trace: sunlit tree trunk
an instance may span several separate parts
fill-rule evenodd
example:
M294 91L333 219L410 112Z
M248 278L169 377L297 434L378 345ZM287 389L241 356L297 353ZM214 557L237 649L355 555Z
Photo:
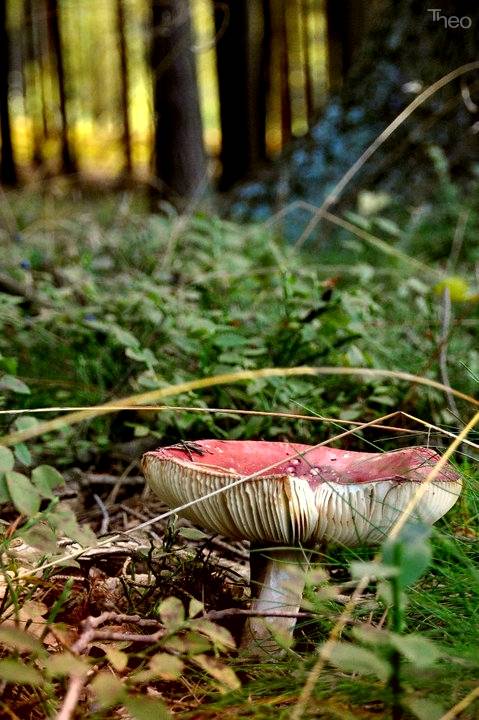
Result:
M2 183L6 185L15 185L17 181L17 174L14 159L9 106L9 81L10 59L10 51L9 36L7 22L7 12L6 3L2 0L0 3L0 124L2 145L1 152L0 178Z
M291 140L292 134L292 113L291 102L290 79L289 47L288 38L287 5L289 0L278 0L274 5L275 8L274 19L275 26L273 31L277 36L277 41L279 45L280 69L280 97L281 119L281 135L282 145L284 146Z
M47 0L48 18L53 51L56 63L61 121L61 152L62 168L63 172L68 174L76 172L76 164L69 139L69 130L67 112L67 100L65 74L59 15L58 0Z
M202 191L206 182L206 165L193 44L189 3L185 0L152 0L152 28L151 63L153 78L155 125L155 167L156 175L162 186L162 194L179 207Z
M41 113L41 103L42 99L40 69L39 47L37 34L38 30L38 14L34 5L34 0L24 0L24 35L23 69L24 81L25 105L30 116L32 129L32 154L33 164L37 167L42 166L42 148L44 140L43 131L43 125Z
M129 74L127 53L126 32L126 25L124 0L116 0L116 17L120 64L120 105L123 127L122 143L123 147L125 162L125 171L130 175L132 171L132 159L131 136L129 117Z

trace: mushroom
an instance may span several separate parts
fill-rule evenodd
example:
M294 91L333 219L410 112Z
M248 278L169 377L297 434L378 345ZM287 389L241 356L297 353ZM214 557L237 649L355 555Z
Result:
M266 620L256 617L248 618L241 645L251 651L278 652L275 632L292 636L296 618L283 616L296 614L301 605L310 550L321 541L333 541L349 546L381 542L440 457L434 450L423 447L412 447L384 453L357 452L283 442L249 441L228 441L211 439L192 443L186 442L148 452L143 456L142 467L149 486L162 501L195 524L216 533L237 539L248 539L251 543L251 591L259 590L251 608L258 613L281 612L282 616L272 616ZM415 516L431 525L454 505L461 491L461 477L448 464L430 484L415 508ZM258 547L272 546L258 558Z

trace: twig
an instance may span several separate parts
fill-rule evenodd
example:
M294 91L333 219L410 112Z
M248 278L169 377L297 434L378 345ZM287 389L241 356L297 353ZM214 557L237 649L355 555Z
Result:
M208 544L210 544L222 550L224 550L234 555L242 560L249 560L249 552L245 548L241 547L236 547L224 541L217 537L213 537L208 540Z
M137 466L138 462L138 458L134 458L125 469L122 474L114 485L107 499L107 505L109 506L114 505L116 501L120 490L122 486L127 479L129 474L133 468Z
M129 514L135 518L144 522L149 519L145 514L138 511L122 503L117 504L125 513ZM148 528L147 532L155 539L158 541L161 541L161 537L152 529Z
M473 61L451 71L429 86L398 114L396 118L384 129L366 149L329 193L297 241L296 246L301 247L329 208L336 203L344 189L368 160L408 117L423 103L443 87L462 75L479 68L479 61Z
M87 678L87 673L80 675L71 675L67 691L60 709L56 717L56 720L70 720L74 714L80 698L81 693Z
M203 618L213 621L221 620L226 617L236 616L255 617L270 617L293 618L309 618L315 615L314 613L309 611L289 612L277 611L259 611L237 608L229 608L222 610L215 611L217 610L210 611L203 616Z
M135 615L122 614L112 611L107 611L96 617L89 616L82 624L82 631L80 636L73 645L71 649L74 654L83 654L94 640L126 641L147 644L155 644L168 632L160 621ZM214 610L206 613L198 619L215 621L232 616L259 617L311 618L315 613L310 612L293 612L269 611L262 612L253 610L236 608L229 608L218 611ZM133 633L107 629L100 629L100 626L109 622L125 623L145 628L156 628L155 632L148 634Z
M154 627L158 628L158 632L164 633L164 629L162 625L159 621L153 619L143 618L138 615L132 615L124 614L113 611L106 611L95 617L90 616L82 622L82 632L79 637L73 645L71 649L73 653L80 654L84 652L92 641L98 637L98 633L104 632L97 629L102 625L108 622L126 623L135 624L141 627ZM111 633L108 638L103 637L102 639L119 639L110 637L114 633L107 631ZM125 638L126 633L120 633L122 636L121 640ZM139 636L142 637L153 637L151 636Z
M81 484L87 486L93 484L108 485L112 485L114 486L119 483L123 485L142 485L146 482L142 476L135 476L125 477L107 474L87 473L82 475Z
M451 272L455 267L458 261L459 257L464 241L465 231L470 213L470 209L464 209L460 212L454 234L450 253L447 264L447 272Z
M455 705L440 718L440 720L453 720L459 714L469 706L475 699L479 698L479 686L477 686L459 702Z
M450 386L447 362L448 342L450 334L451 317L452 317L451 299L449 290L446 286L443 293L442 312L442 322L441 335L439 341L439 364L441 375L441 379L445 386ZM459 417L459 412L454 397L450 391L446 391L446 395L449 409L454 416Z
M97 494L93 494L93 498L99 507L102 515L102 521L99 532L100 535L105 535L108 531L109 526L110 522L110 517L107 509L102 499Z

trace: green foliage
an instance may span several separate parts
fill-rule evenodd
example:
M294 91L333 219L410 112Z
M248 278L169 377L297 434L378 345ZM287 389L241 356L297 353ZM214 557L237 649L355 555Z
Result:
M34 290L34 301L0 292L0 404L4 410L90 404L211 374L276 365L322 364L396 368L438 378L442 295L435 292L442 265L420 275L404 253L420 257L426 230L411 235L413 221L383 197L364 197L352 221L385 238L399 253L386 255L342 230L326 238L320 254L298 252L263 227L241 227L199 213L182 226L177 219L127 215L106 203L96 212L76 206L67 223L44 224L34 205L18 212L21 228L18 243L6 243L5 262L11 278ZM342 431L341 419L369 420L400 406L441 424L454 421L441 394L400 383L328 377L269 379L186 394L173 400L175 405L229 408L221 416L171 410L155 413L138 410L92 421L11 449L0 446L0 500L6 517L0 556L6 591L1 600L2 618L18 624L0 626L0 677L13 692L19 678L40 697L45 716L54 716L71 676L88 676L95 717L109 717L122 705L133 718L168 718L168 698L183 698L191 679L212 717L226 710L234 717L288 719L309 667L308 650L316 652L341 612L334 600L337 591L324 569L308 585L305 604L315 615L298 629L296 645L275 665L236 660L230 631L201 617L204 609L223 580L207 573L201 554L182 558L177 542L208 543L202 530L169 525L161 547L133 554L126 583L129 611L161 621L166 634L148 649L125 643L99 643L90 659L48 650L47 631L63 632L60 619L77 594L73 573L49 605L27 621L24 614L50 577L32 573L38 561L60 557L59 537L67 537L81 548L96 544L95 535L58 496L64 480L53 466L110 464L113 444L134 439L165 443L182 437L283 438L316 442L331 433L331 425L240 415L239 410L306 412L336 416ZM467 480L464 496L450 515L431 535L419 525L407 525L397 540L385 544L376 560L370 549L329 548L321 559L337 582L366 575L373 576L365 604L359 604L314 692L326 718L358 716L373 698L385 713L399 704L422 720L440 717L455 699L466 695L477 673L478 628L473 621L479 597L476 541L479 515L476 458L461 461ZM479 361L473 303L460 303L448 336L448 366L453 386L477 396ZM35 426L40 415L9 415L0 415L1 433ZM467 248L456 272L475 289ZM31 552L27 561L15 553L15 542L24 542ZM149 585L135 583L136 571L147 566ZM449 193L450 219L463 201ZM26 566L33 576L24 584L15 578ZM444 223L434 230L444 241L451 225ZM362 433L347 442L364 448ZM375 439L376 450L397 441ZM423 434L403 442L425 442ZM40 639L34 632L39 624L45 630ZM146 696L152 688L164 698Z
M424 278L407 260L384 255L342 230L323 245L320 264L315 254L297 252L264 227L242 227L199 213L182 226L180 219L122 214L114 205L92 213L89 207L75 210L65 228L61 223L44 226L32 202L27 225L21 228L18 242L7 245L5 260L9 273L18 283L35 287L34 304L0 292L0 368L3 372L0 399L7 408L98 404L112 397L153 389L175 382L242 369L309 364L384 367L437 376L442 299L431 290L437 283L437 270ZM406 385L325 376L322 380L303 378L258 380L226 388L215 388L174 398L174 404L231 408L232 413L214 416L182 412L131 412L126 416L98 418L79 429L66 429L43 445L16 447L17 458L26 468L42 460L68 465L73 461L87 464L109 449L109 443L143 437L168 441L181 436L195 438L207 434L233 438L290 437L307 442L326 436L329 426L262 417L242 418L234 409L296 411L298 403L319 414L367 420L401 404L408 394ZM471 303L448 337L450 382L466 392L474 393L479 366L477 327L465 321L475 310ZM363 221L371 231L388 235L388 243L407 246L402 228L381 205L381 215L372 215L370 199ZM413 413L448 422L442 396L431 391L418 390ZM20 430L35 419L17 418L12 427ZM6 429L9 418L4 415L0 423ZM464 279L475 289L467 271ZM37 231L28 228L36 220Z

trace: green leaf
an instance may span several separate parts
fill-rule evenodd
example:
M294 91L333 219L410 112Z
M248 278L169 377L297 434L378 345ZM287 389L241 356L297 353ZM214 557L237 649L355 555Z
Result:
M183 527L185 528L179 528L178 535L188 540L196 541L200 541L208 538L211 536L196 528Z
M443 654L432 641L424 637L415 634L399 635L391 632L390 637L392 645L408 660L418 668L428 667L436 663Z
M187 632L180 637L177 634L167 638L163 641L163 647L167 650L176 653L186 654L191 656L211 650L211 643L206 637L196 632Z
M399 575L399 569L393 565L386 565L386 564L374 561L364 562L356 561L351 563L350 567L353 579L359 579L365 577L373 577L376 579L380 579L393 577Z
M8 683L12 683L21 685L26 684L34 686L41 686L44 681L40 672L32 666L29 666L17 660L11 659L2 659L0 662L0 678Z
M23 431L31 429L37 427L40 421L35 417L31 415L22 415L17 418L14 423L15 428L19 431Z
M0 379L0 390L6 390L20 394L30 394L30 388L22 381L18 378L12 375L4 374Z
M44 649L42 644L39 640L28 633L17 628L9 627L0 627L0 643L4 644L10 647L23 651L30 651L36 653L42 653Z
M363 643L374 645L388 646L392 645L390 639L391 634L388 630L380 629L368 624L364 624L353 628L353 634L356 639Z
M24 475L14 471L10 471L5 474L6 482L11 499L17 510L22 514L29 516L36 514L40 507L41 498L38 492L33 486L30 480Z
M116 671L122 672L127 667L128 663L128 655L124 652L113 646L106 646L104 649L106 657Z
M9 448L0 445L0 472L7 472L13 469L14 465L14 456L12 452Z
M99 672L92 682L91 685L98 702L101 708L106 708L114 706L123 700L125 693L125 688L122 682L117 677L107 670Z
M89 665L87 661L68 652L50 654L45 661L45 668L49 677L61 677L71 675L85 675L89 669Z
M191 622L191 628L200 632L207 636L219 650L234 649L236 646L235 642L231 634L227 629L206 619L200 618Z
M149 666L155 677L159 677L165 680L175 680L179 678L183 672L184 664L181 659L168 653L158 653L150 659Z
M0 504L2 503L11 502L11 498L7 487L5 473L0 472Z
M399 569L398 578L400 587L404 588L416 582L423 574L431 562L432 553L429 538L431 532L429 527L419 523L408 523L402 530L398 538L393 541L386 541L383 545L382 554L385 564L395 566Z
M194 656L193 661L200 667L207 672L216 680L220 683L220 690L222 691L239 689L241 685L240 681L232 669L215 658L201 654Z
M132 717L136 720L171 720L172 716L162 701L158 698L140 697L128 697L122 703Z
M64 480L61 474L54 468L48 465L41 465L32 470L32 482L42 497L52 499L54 496L53 489L64 484Z
M192 598L189 603L188 616L190 619L195 617L201 612L204 610L204 604L194 598Z
M405 700L405 703L410 710L414 713L419 720L439 720L446 714L446 708L433 701L422 698L413 698Z
M178 598L170 596L161 603L158 610L161 620L168 630L170 631L174 630L182 624L184 620L184 607L182 602Z
M57 554L59 550L58 544L58 540L53 530L44 522L35 522L34 525L26 530L22 530L19 534L24 540L28 544L46 554Z
M58 531L62 533L66 536L77 542L83 547L93 547L97 542L97 538L91 529L87 526L80 526L73 511L65 503L60 502L50 514L48 518L51 525Z
M22 464L28 467L32 464L32 457L30 452L28 448L25 443L20 443L14 446L14 450L15 456L18 461Z
M137 338L133 334L126 330L118 326L113 325L110 330L112 334L120 345L134 349L139 349L140 344Z
M341 642L334 644L333 648L330 655L330 662L337 667L345 672L367 675L375 675L383 681L387 680L390 674L390 668L389 663L372 651L354 645L349 643Z

